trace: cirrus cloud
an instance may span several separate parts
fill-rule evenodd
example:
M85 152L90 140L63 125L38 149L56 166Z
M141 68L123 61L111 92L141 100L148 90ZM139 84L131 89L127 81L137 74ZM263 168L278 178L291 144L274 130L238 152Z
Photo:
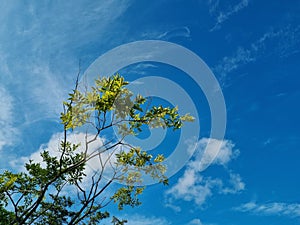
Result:
M13 114L14 107L13 98L7 91L4 87L0 86L0 152L5 146L9 146L12 145L17 141L18 131L14 126L14 119Z
M298 203L294 203L274 202L260 204L255 202L249 202L234 208L235 211L246 212L248 212L259 215L263 215L270 216L270 215L285 216L294 218L296 217L300 217L300 204Z

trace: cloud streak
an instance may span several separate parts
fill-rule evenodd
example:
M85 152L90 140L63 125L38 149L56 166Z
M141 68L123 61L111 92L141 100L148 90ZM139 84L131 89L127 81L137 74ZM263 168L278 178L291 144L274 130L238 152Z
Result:
M4 148L6 146L10 146L17 142L18 136L18 131L14 126L14 116L13 118L14 112L13 114L14 106L13 97L10 95L4 87L0 86L0 153Z
M213 67L213 71L220 76L221 82L224 84L227 75L232 72L247 64L252 63L262 58L271 56L276 55L279 57L287 57L300 51L297 47L300 43L300 26L294 27L288 26L279 30L271 29L265 33L259 38L247 47L243 47L239 46L231 56L225 56L217 65Z
M216 22L214 26L210 29L210 32L220 29L222 24L226 21L233 15L237 13L248 6L249 2L248 0L242 0L237 4L233 6L229 6L227 10L225 11L220 11L217 13L218 15L216 18ZM217 1L209 0L209 11L211 15L216 13L216 12L219 7L219 1Z
M143 215L135 214L131 215L127 215L118 217L121 218L125 217L128 221L129 222L125 224L127 225L154 225L152 224L159 225L171 225L171 223L167 220L164 218L152 216L147 217Z
M107 44L112 41L107 37L113 34L114 27L118 24L117 19L124 13L131 3L131 1L114 1L103 1L96 3L92 1L84 2L78 1L66 2L59 4L48 4L41 2L33 4L17 3L6 3L6 7L0 8L1 20L4 25L0 29L0 71L3 71L6 77L3 81L5 86L14 87L14 91L13 96L18 96L22 98L22 102L25 107L21 110L26 114L28 119L56 117L60 111L63 98L73 87L78 69L78 61L85 53L82 49L91 43L99 45L99 42Z
M259 215L271 216L272 215L281 216L285 216L293 218L300 217L300 204L296 203L273 202L270 203L260 204L253 202L249 202L233 209L236 211L244 212L248 212Z
M203 225L203 224L200 219L195 219L191 220L188 224L185 225Z
M98 54L115 44L123 33L119 30L119 34L115 36L115 29L124 22L118 19L123 15L131 4L132 0L119 1L114 0L110 1L81 1L63 2L59 4L44 2L27 3L23 2L5 2L0 9L0 18L2 25L0 29L0 49L1 113L6 115L13 111L10 117L1 117L0 138L0 150L5 145L11 145L15 146L10 137L15 134L16 129L11 126L14 118L14 127L25 132L24 139L19 141L26 146L21 146L29 153L37 150L25 140L33 125L46 124L50 126L59 121L59 114L62 110L62 102L75 85L75 81L78 70L78 61L82 58L86 59L99 50ZM18 154L21 150L13 152L1 152L10 158L14 154ZM53 127L46 127L45 130L57 129ZM36 136L30 138L37 140L41 138ZM10 90L9 97L7 92L2 90ZM20 138L24 136L20 132Z
M156 39L161 40L170 41L174 38L179 37L188 39L191 38L191 32L188 26L183 26L179 27L176 27L172 29L170 29L166 31L160 30L162 31L156 31L146 32L142 33L142 39Z

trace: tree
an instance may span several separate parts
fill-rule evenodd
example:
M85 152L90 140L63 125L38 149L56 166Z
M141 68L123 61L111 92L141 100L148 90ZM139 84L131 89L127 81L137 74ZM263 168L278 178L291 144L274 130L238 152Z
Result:
M147 175L164 184L168 184L168 178L164 175L166 168L163 163L164 157L161 153L154 157L138 147L125 142L124 138L129 135L136 135L142 132L144 126L180 129L184 121L192 121L193 119L189 114L180 116L176 107L150 106L145 98L139 95L135 96L126 88L127 82L118 73L110 77L99 78L95 80L95 86L90 90L80 91L78 87L79 83L77 78L75 89L70 93L67 101L63 103L64 109L60 117L63 128L63 136L58 149L58 156L46 149L41 152L41 161L30 160L25 165L25 172L18 172L4 171L0 176L0 224L38 224L97 224L104 219L109 218L111 214L104 208L112 202L116 203L120 211L126 206L137 206L141 204L138 197L144 190L142 183L142 176ZM96 149L90 150L91 145L96 142L103 133L114 127L118 129L119 135L106 139ZM86 131L84 144L72 143L68 137L84 127ZM86 173L87 163L96 158L99 162L98 168L92 172ZM114 181L120 182L124 185L118 187L111 196L107 196L106 190L111 186ZM118 225L124 224L127 220L122 220L112 215L112 223ZM111 177L105 178L104 173L109 170ZM92 129L95 134L90 135Z

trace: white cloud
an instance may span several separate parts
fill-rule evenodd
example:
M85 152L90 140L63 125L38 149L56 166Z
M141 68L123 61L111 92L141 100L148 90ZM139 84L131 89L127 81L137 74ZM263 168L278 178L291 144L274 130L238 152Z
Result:
M11 78L11 73L7 64L7 60L6 55L2 52L0 50L0 70L1 74L4 78L4 75L7 79L7 77L10 78ZM1 84L2 82L4 83L5 81L3 80L5 79L1 80Z
M60 143L63 139L63 133L56 133L50 138L49 142L40 146L39 150L31 154L30 156L22 157L19 159L13 160L10 162L11 166L19 170L24 170L24 163L26 163L30 160L33 160L35 162L42 162L41 152L45 150L49 152L51 156L59 157L61 153L59 150L60 148ZM85 151L85 139L90 140L96 136L92 134L80 133L72 133L68 135L67 140L75 144L81 144L77 151L80 152ZM96 152L102 150L103 144L106 140L103 138L97 137L95 141L90 144L88 148L88 154L91 155ZM95 171L100 169L99 157L95 157L88 161L87 166L85 173L88 175L92 174L94 170ZM103 160L108 159L108 153L102 153ZM114 161L114 158L110 159Z
M169 41L175 37L191 38L191 32L189 28L190 27L184 26L181 27L177 27L170 29L166 31L157 31L145 32L142 34L142 38L145 39L157 39L162 40Z
M182 210L180 206L175 205L170 202L171 203L166 202L164 206L167 208L171 208L174 212L178 213L182 211L180 210Z
M93 176L98 176L100 171L103 172L102 177L98 185L106 186L108 180L111 179L115 171L115 164L116 160L115 153L121 148L116 148L116 151L105 151L105 147L103 147L107 141L105 138L101 138L97 136L96 140L89 144L87 154L91 156L93 155L96 156L88 160L84 171L85 175L81 183L81 188L85 188L86 190L90 190L93 180ZM21 157L10 161L10 166L16 170L22 172L26 172L25 169L24 164L29 162L29 160L33 160L36 163L41 163L42 168L46 164L42 162L41 152L45 150L49 151L51 156L59 157L62 153L59 151L60 143L63 139L63 133L57 133L53 134L48 143L44 144L40 146L39 150L33 153L29 156ZM75 144L80 144L80 145L77 151L80 152L85 152L85 139L90 140L94 139L95 135L90 133L88 134L81 132L79 133L72 133L68 135L67 140ZM74 196L77 192L76 187L71 185L67 185L62 191L62 194L67 194L74 193ZM113 196L115 189L115 183L112 183L105 191L101 196ZM96 154L100 152L102 154Z
M208 0L209 11L210 15L213 15L217 10L219 6L219 0Z
M238 47L235 51L232 56L225 56L213 69L215 73L221 76L221 80L225 79L226 75L236 70L240 67L249 63L257 61L260 57L267 57L270 55L275 54L281 57L286 57L297 52L294 51L300 42L300 26L294 27L288 26L281 29L276 30L272 29L264 34L250 45L248 48L242 47Z
M6 91L4 87L0 86L0 152L5 146L9 146L12 145L17 142L18 138L18 131L14 126L14 121L13 112L14 108L13 97Z
M223 78L229 73L235 70L239 67L243 65L247 64L250 62L256 61L257 56L256 55L256 51L253 51L253 49L245 49L241 47L238 47L238 48L232 57L224 57L220 63L212 69L215 71L222 76L220 77Z
M152 63L140 63L132 65L131 65L127 67L122 69L121 73L128 74L134 74L145 75L150 74L149 70L147 69L153 68L157 68L157 65L156 65ZM142 84L144 84L139 81L134 81L129 84L132 84L137 85Z
M78 62L80 58L90 54L84 51L90 44L95 45L102 45L109 48L112 40L118 40L119 35L115 36L115 28L123 21L117 19L125 13L131 2L130 0L120 1L113 0L109 1L95 1L84 2L80 1L64 2L58 4L45 4L41 2L37 2L28 4L7 2L0 10L0 16L2 23L6 25L0 27L0 42L7 44L0 46L0 71L11 76L6 76L5 83L15 87L12 90L14 96L18 96L18 100L22 103L17 110L25 117L23 121L29 124L34 121L45 119L56 119L62 109L62 101L67 97L67 93L74 87L74 82L78 69Z
M262 204L260 204L253 202L248 202L238 207L234 208L234 210L244 212L248 212L260 215L268 215L285 216L292 217L292 218L296 217L300 217L300 204L298 203L292 203L274 202Z
M129 0L120 1L116 0L106 1L79 1L75 0L71 2L62 2L58 4L49 4L39 1L28 3L8 1L0 6L0 19L3 25L0 29L0 43L5 43L0 45L0 102L0 116L12 111L12 116L4 120L0 117L0 150L9 145L15 148L16 140L16 134L18 133L20 148L9 151L1 152L5 156L0 159L0 165L7 167L9 160L3 164L4 157L13 158L20 154L30 154L36 150L36 146L41 138L32 126L47 130L47 136L52 130L57 131L57 126L52 125L59 120L59 114L62 110L62 101L66 99L68 94L74 87L80 59L84 64L81 69L85 69L91 61L109 49L123 43L126 27L121 25L125 22L119 19L126 11L133 1ZM33 142L26 140L32 138ZM4 97L8 95L12 98ZM118 29L118 35L115 34Z
M200 219L194 219L190 221L187 225L203 225L203 224Z
M170 225L171 223L164 218L157 217L151 216L152 217L148 217L141 215L136 214L132 215L128 215L118 217L120 218L123 218L128 220L128 224L127 222L126 225L154 225L152 224L159 225Z
M225 166L229 163L228 162L235 158L239 155L239 151L238 149L234 149L234 145L231 141L227 140L221 140L206 138L201 138L197 143L197 148L195 156L194 154L195 160L189 162L188 166L194 170L200 172L207 168L210 164L213 164Z
M187 169L182 177L178 179L177 183L165 192L168 198L168 208L172 204L174 200L181 199L185 201L193 202L199 206L203 205L208 198L212 195L212 189L222 184L222 181L218 179L204 178L201 174L197 173L192 169Z
M229 17L237 13L248 6L249 2L248 0L242 0L237 4L233 6L229 6L229 8L225 11L219 11L218 16L217 16L215 25L210 29L210 31L214 31L215 30L220 29L222 23L223 23L230 18ZM217 9L219 6L219 1L214 1L210 0L209 3L209 10L210 14L212 14L216 13Z
M27 121L32 121L42 115L43 117L50 118L54 118L59 119L59 115L63 108L62 105L63 100L67 99L67 94L75 87L75 83L76 82L72 83L65 77L55 73L48 65L42 65L42 63L39 65L34 65L30 68L33 76L39 76L39 79L35 81L32 81L32 87L30 95L31 100L34 104L39 105L38 109L34 112L28 110L27 117ZM74 80L76 78L74 74Z
M239 150L234 149L234 144L228 140L220 140L204 138L197 143L197 150L191 161L187 165L183 175L172 187L165 192L166 196L166 202L165 206L173 209L176 211L182 210L178 207L174 208L174 201L179 199L190 202L194 202L196 205L201 206L215 193L226 194L235 194L245 189L245 186L239 174L229 173L230 179L226 182L219 178L204 177L201 173L209 164L226 166L230 161L238 156ZM207 148L209 142L211 145Z
M244 190L245 188L245 184L242 180L241 176L238 174L230 173L230 178L228 182L229 184L229 186L226 186L221 189L221 193L226 194L235 194L240 192Z
M208 223L204 223L198 218L196 218L192 220L185 225L214 225L216 224Z

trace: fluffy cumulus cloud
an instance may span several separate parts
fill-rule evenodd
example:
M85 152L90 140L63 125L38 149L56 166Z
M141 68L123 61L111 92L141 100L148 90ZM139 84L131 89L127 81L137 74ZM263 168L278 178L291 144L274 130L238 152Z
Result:
M103 178L98 185L106 185L108 180L112 177L115 171L114 162L116 162L115 152L120 150L120 148L116 148L115 151L106 151L105 148L107 142L110 142L105 139L98 136L95 140L89 144L87 152L88 156L94 156L90 158L87 163L84 171L85 175L82 181L81 186L83 188L89 189L93 181L93 176L103 170ZM42 168L46 164L42 162L41 152L45 150L49 152L51 156L59 157L61 153L59 150L61 141L63 140L63 133L54 133L48 143L42 144L38 150L28 156L18 158L14 160L10 161L11 167L19 171L25 172L24 164L29 162L29 160L33 160L36 163L41 163ZM77 150L79 152L83 152L86 150L85 146L86 140L91 140L95 138L95 134L81 132L77 133L69 133L67 140L72 143L77 144L81 144ZM105 190L104 196L112 196L114 192L115 184L111 184L110 187ZM78 193L74 186L66 186L62 193Z
M241 206L234 208L234 210L244 212L249 212L254 214L263 215L269 215L286 216L294 218L296 217L300 217L300 204L298 203L294 203L274 202L262 204L261 204L254 202L250 202L246 203L241 205Z
M220 179L216 179L206 178L192 169L186 169L182 177L178 179L177 183L172 187L168 190L167 189L166 193L169 198L168 201L170 201L169 205L170 204L176 199L182 199L185 201L192 201L196 203L197 205L201 205L204 204L208 197L212 196L212 189L217 186L219 186L223 183Z
M63 133L55 133L50 139L48 143L42 144L38 150L30 155L31 156L22 157L18 159L11 161L11 166L19 170L23 170L24 169L23 165L30 160L32 160L35 162L42 162L41 152L45 150L49 151L52 156L60 156L61 152L59 151L60 147L60 143L63 137ZM75 144L80 144L78 151L85 151L85 140L91 140L96 136L92 134L87 134L82 132L78 133L69 134L67 140ZM103 144L106 139L97 137L91 144L89 144L88 150L88 154L92 155L98 151L102 151ZM85 173L88 175L101 168L100 167L99 157L94 157L87 163L87 167ZM107 160L110 154L107 153L102 153L103 161ZM112 157L111 160L115 160Z
M221 140L206 138L201 138L196 144L197 148L195 156L193 161L189 162L188 166L194 170L199 172L204 170L211 164L213 164L225 166L227 165L229 161L235 158L239 155L239 151L238 149L234 149L234 145L231 141L227 140Z
M200 173L206 168L208 164L215 165L220 165L226 167L229 162L239 154L239 150L234 149L234 144L228 140L219 140L204 138L197 143L198 148L194 157L187 165L182 177L180 177L176 183L172 187L166 191L166 206L171 208L176 211L180 211L180 208L174 206L173 202L180 199L185 201L192 202L201 207L205 203L207 199L215 193L226 194L234 194L244 190L245 186L239 174L236 174L231 171L228 171L229 175L229 179L225 181L219 178L206 177ZM208 147L209 142L212 144Z

